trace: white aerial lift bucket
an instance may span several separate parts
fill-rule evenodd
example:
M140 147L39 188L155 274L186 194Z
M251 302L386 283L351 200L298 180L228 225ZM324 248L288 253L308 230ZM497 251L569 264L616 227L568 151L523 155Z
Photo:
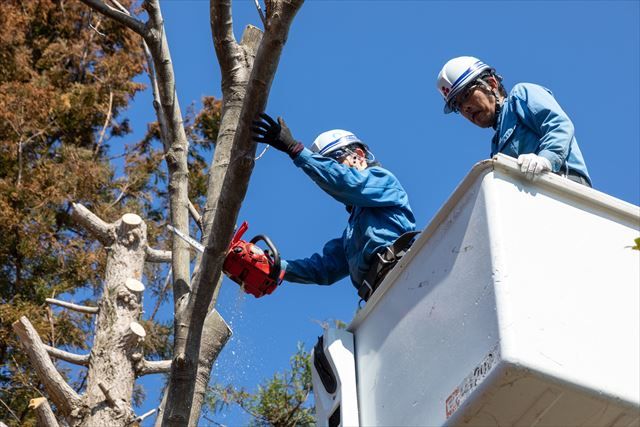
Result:
M335 410L351 392L321 390L317 371L313 373L316 402L333 402L317 406L318 425L405 426L640 426L640 251L630 249L640 234L640 208L550 173L532 182L519 173L515 159L501 155L476 165L414 243L408 254L399 262L347 328L354 338L353 357L342 357L332 363L338 384L341 372L355 372L357 393L356 423L335 417ZM322 341L325 355L334 342L345 338L327 330Z

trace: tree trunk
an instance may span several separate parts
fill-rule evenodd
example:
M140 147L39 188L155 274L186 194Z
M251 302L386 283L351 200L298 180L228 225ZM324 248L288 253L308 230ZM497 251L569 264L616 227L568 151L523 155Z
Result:
M97 315L93 348L89 357L76 355L44 345L30 322L24 316L13 325L51 399L69 426L106 427L131 425L137 418L131 407L135 377L146 373L168 371L168 362L145 362L142 356L140 345L146 334L143 328L138 322L142 312L142 294L145 286L140 282L146 255L149 251L147 244L146 225L138 215L126 214L114 224L107 224L81 205L74 204L73 217L108 248L108 254L102 296L96 309L50 300L51 304L57 304L82 312ZM51 361L51 355L88 368L86 393L81 397L65 382ZM51 419L52 414L46 402L37 401L32 404L39 420Z
M146 226L138 216L129 214L124 216L114 228L116 236L109 250L102 298L100 301L93 348L91 352L85 400L91 411L80 425L87 426L111 426L119 424L121 420L135 418L131 406L135 376L135 362L134 354L140 353L140 342L144 339L145 333L138 321L142 312L141 298L144 287L140 281L144 264L146 243Z
M168 387L168 394L162 424L183 427L191 418L198 364L193 355L200 355L204 319L219 285L225 253L230 241L241 205L244 199L254 164L256 144L251 138L250 130L252 122L264 108L275 73L293 19L304 0L273 0L268 2L266 30L254 61L229 154L229 162L222 179L217 199L212 197L208 187L207 206L216 206L215 215L205 215L205 230L213 230L207 237L205 252L192 281L192 292L187 302L180 308L181 316L189 320L188 327L176 332L176 349L184 358L178 363L174 363ZM229 2L211 0L212 19L217 19L226 29L216 43L216 50L224 76L226 67L234 63L237 46L233 44L230 20ZM223 90L226 84L223 76Z

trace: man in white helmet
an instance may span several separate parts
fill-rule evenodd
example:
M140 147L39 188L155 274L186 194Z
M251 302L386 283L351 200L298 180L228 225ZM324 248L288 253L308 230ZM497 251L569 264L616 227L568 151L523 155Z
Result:
M438 76L436 85L445 102L444 113L457 112L477 126L485 128L493 128L495 132L491 146L491 156L501 153L517 158L522 172L531 178L548 171L558 174L585 185L591 186L591 180L583 157L574 134L574 125L547 88L529 83L520 83L514 86L508 96L501 82L502 79L493 68L474 57L464 56L451 59L445 64Z
M281 117L277 122L263 112L260 120L255 121L252 128L254 141L266 143L290 156L296 166L309 176L322 190L346 206L350 214L347 225L341 236L326 243L321 253L317 253L308 258L282 261L285 281L329 285L349 275L360 296L365 300L369 298L392 264L408 247L416 233L404 234L415 230L415 219L410 207L407 194L395 176L376 162L366 145L353 133L337 129L325 132L318 136L309 149L295 139ZM383 258L387 263L377 261Z

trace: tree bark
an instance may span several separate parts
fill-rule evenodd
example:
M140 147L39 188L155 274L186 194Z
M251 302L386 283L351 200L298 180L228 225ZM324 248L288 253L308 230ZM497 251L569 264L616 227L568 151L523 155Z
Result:
M29 408L34 410L35 414L36 414L37 424L38 427L58 427L59 425L57 420L46 398L41 397L39 398L35 398L30 401Z
M242 103L242 107L230 151L229 163L223 177L217 200L208 190L207 207L215 206L216 214L205 216L205 230L216 230L207 236L205 252L192 282L193 291L186 305L181 308L182 315L189 320L188 328L176 332L176 342L185 342L184 360L180 364L174 363L168 387L167 403L162 423L173 426L182 426L190 419L191 405L194 400L195 384L193 380L197 374L197 363L190 355L199 355L202 335L202 326L221 274L221 268L240 208L246 192L250 176L253 169L256 144L251 139L250 129L252 121L264 108L291 22L304 0L290 1L274 0L267 3L267 27L251 70L251 75ZM212 22L219 13L223 15L220 21L227 29L230 24L230 10L227 2L211 0ZM228 30L222 32L225 38L215 45L219 56L219 46L230 45ZM228 48L234 54L236 49ZM226 81L223 76L223 90ZM221 69L224 62L221 58Z
M140 343L144 338L144 331L137 322L140 318L142 311L141 301L143 286L132 286L126 283L132 279L139 281L142 277L147 242L146 237L146 225L137 215L125 216L111 227L116 238L112 243L108 254L103 292L97 316L94 343L91 353L85 398L87 406L93 410L84 418L83 426L113 426L119 418L128 419L136 418L131 406L135 376L135 355L140 353Z
M213 364L217 358L220 352L232 335L231 330L224 320L215 309L209 313L205 321L202 337L195 383L195 388L189 421L189 426L197 426L200 417L201 409L207 389Z
M147 251L146 224L136 214L125 214L118 222L107 224L80 204L74 204L73 218L109 246L103 291L98 307L93 348L89 356L76 355L44 345L26 317L22 317L13 326L26 350L31 362L53 401L70 426L104 426L127 425L137 418L131 407L134 382L138 365L142 357L140 345L146 334L143 328L138 322L142 312L141 296L145 286L140 281ZM49 355L81 365L88 365L87 386L85 395L81 398L63 379L51 361ZM152 366L156 369L168 368L166 363L162 366ZM41 415L46 416L46 406Z
M165 158L169 172L169 191L171 224L178 230L188 234L189 226L188 169L187 157L188 151L188 144L175 86L175 79L173 67L162 16L158 0L145 0L143 6L149 16L149 21L145 27L144 40L148 46L153 60L160 103L161 123L166 123L166 129L163 129L165 144L169 147L165 154ZM175 237L172 241L172 260L174 303L180 301L190 290L190 254L188 244L181 239ZM174 322L174 328L180 328L180 322Z
M19 337L32 365L35 369L38 377L44 385L50 398L64 417L71 417L76 414L81 402L80 396L68 385L51 360L44 345L41 340L37 332L26 317L22 316L19 320L13 323L13 329Z
M71 353L52 347L45 345L45 348L49 355L54 358L66 361L70 363L82 366L88 366L90 357L90 355L80 355Z
M170 372L171 366L171 360L154 361L150 361L142 359L136 364L136 376L138 377L151 374L162 373L166 373Z

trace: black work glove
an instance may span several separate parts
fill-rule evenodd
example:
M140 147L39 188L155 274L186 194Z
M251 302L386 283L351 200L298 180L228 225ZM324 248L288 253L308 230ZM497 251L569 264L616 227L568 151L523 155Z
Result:
M287 153L292 158L296 157L304 147L300 142L294 139L289 128L281 117L278 118L278 122L274 121L270 116L265 113L260 113L261 120L254 120L252 128L253 140L259 143L264 143L269 145L280 151Z

